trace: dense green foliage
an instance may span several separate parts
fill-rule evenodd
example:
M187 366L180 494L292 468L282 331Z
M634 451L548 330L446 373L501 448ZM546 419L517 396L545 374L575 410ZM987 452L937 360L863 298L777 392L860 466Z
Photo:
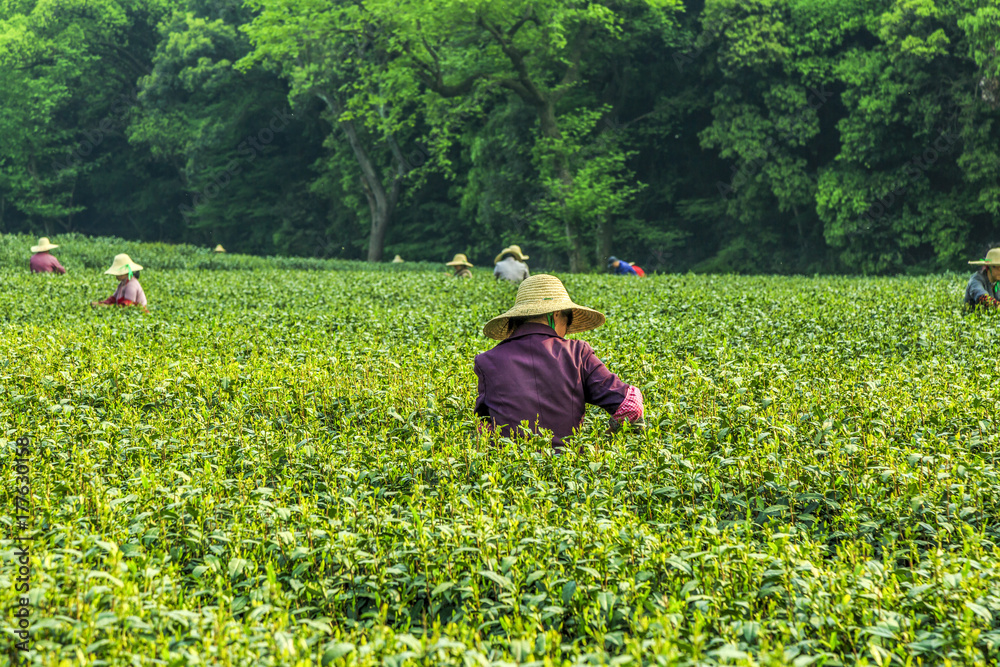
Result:
M239 252L380 260L386 255L440 262L458 251L485 265L504 244L519 242L539 266L594 269L612 252L654 270L883 273L948 269L995 243L1000 193L1000 0L688 0L473 0L2 0L0 15L0 232L74 232L206 245L221 242Z
M491 441L474 430L472 356L495 344L481 335L482 324L511 304L514 290L477 268L473 280L457 281L438 271L289 271L260 259L229 256L199 264L199 249L130 245L130 254L148 268L141 274L151 312L86 307L111 291L114 279L99 272L117 246L101 239L63 253L68 276L32 275L3 261L0 301L0 451L9 462L17 435L36 438L31 464L34 665L333 664L988 665L1000 657L1000 483L998 430L993 318L960 314L963 278L746 278L720 299L734 278L684 275L631 280L569 274L564 279L575 300L606 312L608 324L584 335L612 371L644 389L649 430L605 437L603 412L590 413L569 454L554 457L542 441ZM11 569L0 570L0 607L14 605ZM10 508L14 470L6 466L0 501ZM226 263L252 263L255 271L212 271Z

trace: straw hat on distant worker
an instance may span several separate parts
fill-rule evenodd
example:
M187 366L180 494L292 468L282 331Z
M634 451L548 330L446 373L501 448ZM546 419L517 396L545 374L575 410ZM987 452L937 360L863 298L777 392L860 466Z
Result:
M226 251L222 245L218 244L214 249L213 252L220 253L226 253Z
M461 278L471 278L472 276L471 271L468 269L474 266L468 260L466 255L460 253L455 255L452 261L446 263L446 266L455 267L456 270L452 277Z
M46 252L61 246L51 243L48 237L42 237L38 239L38 244L30 248L32 253Z
M1000 266L1000 248L992 248L987 252L986 257L982 260L972 260L968 262L968 264L978 266ZM41 239L44 240L48 239Z
M118 276L127 275L130 273L135 273L140 271L144 268L132 260L128 254L122 253L114 257L111 267L104 272L104 274Z
M456 266L473 267L474 265L468 261L467 255L459 253L455 255L452 261L446 263L447 266Z
M521 423L528 422L528 432L536 434L545 429L552 432L552 444L558 449L582 424L587 403L597 405L612 415L609 427L612 432L627 421L641 428L644 414L643 399L639 389L624 382L608 370L585 341L564 338L568 334L594 329L605 323L605 316L596 310L576 304L570 297L562 282L554 276L541 274L527 278L519 285L513 308L489 321L483 329L485 336L502 341L490 350L475 356L474 369L479 381L475 411L482 429L500 432L505 438L523 434Z
M518 261L524 262L522 261L529 259L529 256L523 254L519 245L511 245L504 248L495 258L494 263L498 263L503 259L505 255L511 255Z
M49 238L43 236L38 240L38 244L30 247L30 249L33 254L29 262L30 271L34 273L54 273L65 274L66 270L54 256L48 252L60 246L50 242Z
M399 254L396 254L392 261L392 263L404 263L405 259L404 261Z

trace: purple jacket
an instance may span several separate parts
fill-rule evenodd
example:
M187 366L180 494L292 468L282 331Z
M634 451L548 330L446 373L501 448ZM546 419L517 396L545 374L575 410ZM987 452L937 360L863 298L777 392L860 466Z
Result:
M55 257L48 252L40 252L32 255L29 262L30 271L37 273L53 272L62 274L66 274L66 270Z
M539 323L527 323L518 328L511 336L490 350L475 356L474 367L478 380L478 396L475 409L477 415L486 418L499 427L503 436L512 437L512 427L526 420L534 433L543 428L553 431L553 444L558 446L582 423L586 403L594 404L613 414L625 398L629 386L608 370L585 341L561 339L549 326Z

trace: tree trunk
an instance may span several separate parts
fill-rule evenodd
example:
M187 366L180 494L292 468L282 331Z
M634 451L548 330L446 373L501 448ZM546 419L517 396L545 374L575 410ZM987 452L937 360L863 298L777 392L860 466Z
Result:
M401 187L401 176L398 172L393 179L391 189L387 192L373 160L361 142L356 126L352 120L339 121L340 111L339 104L333 96L328 94L319 95L335 116L344 132L361 169L361 184L369 204L371 215L371 222L367 262L381 262L385 236L393 218Z
M569 242L568 253L570 272L577 273L586 270L587 266L582 240L578 232L577 225L567 217L565 224L565 232Z
M611 254L612 234L612 226L610 220L605 219L600 222L597 229L596 238L596 263L598 267L604 266L608 258Z
M391 219L391 215L388 211L372 209L372 216L367 259L368 262L379 262L382 258L385 235Z

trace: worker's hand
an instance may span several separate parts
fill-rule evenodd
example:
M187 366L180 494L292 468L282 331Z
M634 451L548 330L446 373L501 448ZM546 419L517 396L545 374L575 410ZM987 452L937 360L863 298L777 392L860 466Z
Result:
M645 430L646 425L644 419L640 419L633 421L624 420L620 421L609 417L609 424L608 429L606 432L607 435L612 435L618 432L622 428L624 424L628 424L630 430L637 432L641 432Z

